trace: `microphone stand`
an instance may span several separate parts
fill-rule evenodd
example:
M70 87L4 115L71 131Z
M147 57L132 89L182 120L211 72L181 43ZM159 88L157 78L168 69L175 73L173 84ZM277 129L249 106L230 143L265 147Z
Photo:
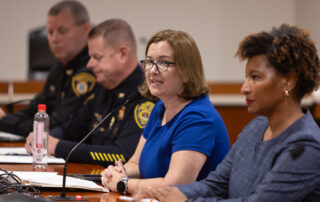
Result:
M48 197L55 201L87 201L87 199L83 198L77 198L73 196L69 197L66 197L66 182L67 164L69 159L74 150L88 138L108 117L116 111L120 109L121 107L125 105L129 102L135 99L139 94L140 93L136 93L131 96L123 103L117 107L105 116L97 125L97 126L92 129L81 141L72 148L67 157L65 161L63 172L63 178L62 187L62 191L60 196L54 196Z

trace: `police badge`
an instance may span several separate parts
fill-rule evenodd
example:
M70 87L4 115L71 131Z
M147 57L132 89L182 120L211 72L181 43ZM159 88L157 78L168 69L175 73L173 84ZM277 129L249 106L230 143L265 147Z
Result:
M77 97L78 97L89 92L94 88L96 81L94 76L88 73L84 72L82 72L72 77L72 87L73 91Z
M150 102L151 101L146 101L146 102L139 104L137 104L134 110L134 117L137 124L140 128L144 128L146 125L152 110L154 106L154 103Z

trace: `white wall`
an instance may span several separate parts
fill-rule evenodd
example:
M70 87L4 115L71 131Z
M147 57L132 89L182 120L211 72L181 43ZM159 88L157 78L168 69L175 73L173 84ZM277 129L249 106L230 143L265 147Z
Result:
M239 82L244 78L243 64L239 64L238 60L234 58L234 54L241 39L248 34L264 30L270 30L272 26L278 26L282 23L294 24L299 23L314 28L313 19L308 9L312 8L313 13L318 13L319 3L315 0L192 0L119 0L115 1L107 0L80 0L88 9L92 22L96 24L108 18L121 18L127 21L132 27L136 35L138 42L139 59L143 59L145 42L151 35L160 30L169 28L186 31L193 36L199 47L203 60L207 80L212 82L223 81ZM58 0L0 0L0 23L1 27L0 48L0 80L17 79L27 79L27 35L29 30L45 24L47 11ZM320 42L319 28L312 31L319 35L315 41Z
M297 24L300 25L309 30L310 33L312 38L317 45L318 50L318 54L319 54L320 44L320 22L319 24L320 14L319 10L320 8L320 1L318 0L297 0Z

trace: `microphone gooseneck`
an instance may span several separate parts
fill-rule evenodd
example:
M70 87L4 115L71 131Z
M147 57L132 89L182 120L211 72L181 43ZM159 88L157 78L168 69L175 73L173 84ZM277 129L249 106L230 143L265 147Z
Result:
M258 192L257 196L254 201L254 202L258 202L261 196L273 181L275 178L279 173L284 166L288 164L287 163L298 158L304 151L304 146L301 144L297 144L290 151L289 149L290 155L288 159L287 157L280 166L278 170L276 170L270 178L270 179L261 190L261 191Z
M71 155L76 148L81 144L98 128L99 128L102 123L112 114L116 111L120 109L120 108L128 103L133 101L138 98L140 94L137 92L127 98L126 101L114 109L105 116L89 133L79 142L72 148L65 160L63 172L62 191L60 197L52 197L50 198L56 201L61 201L66 200L66 178L67 168L67 164ZM79 201L79 199L75 199L75 201ZM69 198L68 201L73 200ZM71 198L73 198L72 196Z

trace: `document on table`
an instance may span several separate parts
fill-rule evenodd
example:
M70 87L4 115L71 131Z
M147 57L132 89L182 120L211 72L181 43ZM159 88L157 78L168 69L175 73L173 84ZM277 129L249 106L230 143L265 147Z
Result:
M12 142L21 141L25 141L25 137L24 137L17 135L1 131L0 132L0 141L8 141Z
M28 154L25 149L24 147L0 147L0 163L19 163L23 164L24 163L28 164L33 162L32 155ZM48 163L51 164L64 164L65 160L62 158L57 158L52 156L48 156Z
M23 182L23 184L33 186L45 187L54 188L61 188L62 184L63 176L59 175L55 172L33 172L17 171L13 171L13 174L17 175ZM109 190L91 181L70 177L66 177L66 188L73 188L90 190L94 191L109 192ZM0 172L2 175L3 173L4 172Z

